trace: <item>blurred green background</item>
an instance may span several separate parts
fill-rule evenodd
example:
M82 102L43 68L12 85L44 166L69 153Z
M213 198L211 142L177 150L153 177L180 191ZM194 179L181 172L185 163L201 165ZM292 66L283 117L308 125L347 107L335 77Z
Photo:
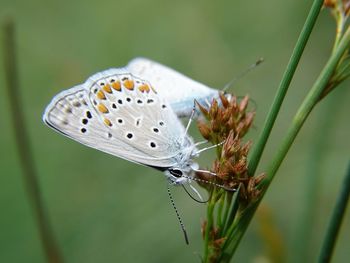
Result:
M236 84L233 91L239 95L249 94L257 104L257 114L254 128L248 137L254 140L259 133L277 87L312 1L277 0L263 1L162 1L158 0L90 1L38 1L0 0L0 18L10 15L16 20L18 57L22 101L42 193L59 245L67 262L198 262L202 249L200 222L205 216L205 206L195 203L180 189L174 189L176 202L186 226L191 244L186 246L176 218L167 196L165 177L159 172L145 168L83 146L52 131L41 122L41 115L44 108L55 94L85 80L89 75L107 68L123 66L132 58L142 56L156 60L212 87L221 88L232 78L238 75L261 56L267 61ZM276 253L281 255L289 262L295 262L303 247L311 246L303 262L315 261L349 158L350 141L349 136L349 81L324 100L314 111L303 128L264 200L263 207L249 228L235 256L236 262L272 262ZM0 262L46 262L39 239L36 225L21 175L7 97L4 87L4 67L0 63L0 113L0 147ZM327 10L322 12L302 60L263 158L259 171L264 171L304 95L310 88L330 53L334 34L334 23ZM349 250L350 228L348 210L336 248L333 262L344 262ZM316 203L310 206L310 192L306 189L310 183L317 191ZM311 215L309 224L303 224L306 206ZM210 161L210 154L203 156L201 162ZM311 234L301 239L306 230Z

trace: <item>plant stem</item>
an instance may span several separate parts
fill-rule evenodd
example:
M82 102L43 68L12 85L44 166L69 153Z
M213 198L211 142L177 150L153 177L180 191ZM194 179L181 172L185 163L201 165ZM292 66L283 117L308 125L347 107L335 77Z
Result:
M275 158L271 163L267 171L267 176L264 182L268 184L271 182L287 153L303 124L313 108L319 100L320 97L324 89L327 85L339 61L342 57L344 53L349 46L350 42L350 26L346 31L337 48L330 58L310 91L305 98L295 116L285 138L276 154Z
M226 198L226 204L224 214L224 219L221 231L221 235L222 237L223 233L226 233L228 226L229 222L228 222L230 218L229 212L231 211L233 196L231 193L227 193L225 194ZM236 194L237 197L238 193L238 191Z
M284 73L273 102L266 119L261 133L253 149L251 154L248 168L250 177L254 175L258 165L268 139L278 114L285 96L287 92L292 79L305 47L317 19L319 13L323 4L323 0L315 0L313 3L304 25L296 44L291 56L288 64Z
M304 173L303 181L305 182L305 188L303 189L304 195L299 220L297 224L297 229L294 244L294 251L298 251L298 253L293 253L292 258L292 262L310 262L311 260L310 256L312 239L314 220L317 209L319 197L321 179L319 175L322 170L322 164L325 158L325 154L327 151L327 141L330 139L332 127L334 127L335 118L333 118L334 112L337 112L337 108L341 107L344 104L340 101L346 97L341 94L335 94L338 96L333 96L326 100L323 108L318 117L316 126L314 129L315 134L317 134L312 140L312 145L309 153L308 164ZM322 130L322 134L318 132ZM300 240L304 240L304 242L300 242Z
M221 194L221 198L220 196L217 212L217 226L219 227L219 231L222 231L223 226L222 217L224 207L225 203L225 198L226 194Z
M346 174L339 194L337 200L336 205L333 211L332 217L328 227L318 262L323 263L330 262L332 254L336 241L337 237L345 212L347 204L349 200L350 192L350 162L348 168L347 173Z
M228 240L232 240L228 250L223 252L223 254L232 256L247 228L253 216L267 189L275 175L303 124L313 108L319 100L319 98L331 77L333 72L342 56L349 46L350 40L350 28L348 28L340 42L336 51L331 56L321 73L301 105L294 118L291 126L288 131L286 136L283 141L274 158L269 166L265 180L261 183L262 193L260 197L246 209L243 212L240 216L239 222L232 233L228 238Z
M245 232L248 227L251 220L262 198L262 195L261 198L255 202L250 205L250 206L240 213L233 223L233 224L232 228L227 231L231 233L228 235L227 242L225 242L222 254L218 262L230 262L233 256L235 251L237 248Z
M213 215L215 206L216 193L215 189L217 188L213 188L213 191L211 195L207 209L207 221L205 230L204 243L204 258L203 262L209 262L209 256L210 254L209 247L210 233L212 229L214 219Z
M342 5L341 0L337 0L338 3L336 4L337 6L335 10L333 12L334 17L336 21L336 33L335 40L333 48L333 52L335 50L341 38L343 33L344 27L346 20L344 16L343 3Z
M25 124L22 104L20 100L20 94L16 61L16 57L14 24L10 18L4 24L3 30L4 40L4 61L7 92L12 118L11 118L15 136L15 138L20 159L20 164L22 168L23 178L31 204L35 214L41 240L48 262L53 263L62 263L63 261L62 257L54 238L42 198L40 190L30 146L28 133Z

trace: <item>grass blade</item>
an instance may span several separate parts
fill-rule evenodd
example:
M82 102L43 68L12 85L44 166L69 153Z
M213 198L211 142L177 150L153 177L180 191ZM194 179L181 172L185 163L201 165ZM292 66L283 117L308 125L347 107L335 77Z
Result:
M63 261L52 231L41 195L35 167L32 157L32 152L30 147L29 138L25 124L22 104L20 100L20 94L17 69L16 60L15 35L14 24L11 19L7 19L4 24L3 28L4 42L4 61L6 81L7 92L10 109L17 148L19 154L23 177L29 198L36 217L41 241L45 251L48 262L53 263L62 263Z
M318 262L323 263L330 262L336 241L340 228L345 212L347 204L349 200L350 192L350 162L339 194L337 200L326 234Z

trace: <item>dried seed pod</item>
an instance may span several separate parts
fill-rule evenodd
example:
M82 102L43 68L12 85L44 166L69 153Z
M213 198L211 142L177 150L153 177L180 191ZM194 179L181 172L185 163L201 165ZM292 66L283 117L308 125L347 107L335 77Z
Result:
M265 173L262 173L258 175L253 177L255 182L256 187L258 185L265 179L266 175Z
M208 110L204 107L196 100L195 101L195 102L199 108L202 113L205 117L207 119L209 118L209 114Z
M214 119L216 118L218 111L219 110L217 101L214 99L213 98L209 111L209 118Z
M239 111L242 112L244 112L246 109L249 101L249 97L247 94L242 100L240 103L239 107Z
M217 176L213 177L198 173L198 177L205 180L215 180L215 182L230 188L237 188L240 183L243 188L243 192L239 196L246 201L258 192L254 187L254 181L248 176L247 159L248 152L251 146L251 142L242 143L241 139L246 133L251 125L255 115L255 112L247 112L249 97L245 96L238 104L236 97L232 95L229 100L224 94L220 94L220 103L214 99L209 109L199 106L200 110L207 115L207 122L198 122L198 127L203 137L215 144L224 141L220 153L218 153L218 159L214 161L213 168ZM208 189L212 188L202 185Z
M211 135L212 131L211 130L208 126L208 125L203 122L199 121L197 124L197 126L201 134L206 140L210 140L211 139Z
M229 106L229 102L222 91L221 93L220 91L219 96L221 101L224 108L227 108Z
M213 133L218 133L220 131L221 123L216 119L212 119L210 125L211 123L211 129Z

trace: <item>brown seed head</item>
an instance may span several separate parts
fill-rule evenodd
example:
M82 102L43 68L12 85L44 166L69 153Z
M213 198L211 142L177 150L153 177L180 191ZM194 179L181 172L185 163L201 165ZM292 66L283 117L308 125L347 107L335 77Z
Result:
M225 237L224 237L214 240L213 245L215 248L220 249L222 244L224 243L227 238Z
M242 100L240 103L239 107L239 111L242 112L244 112L246 109L249 101L249 97L247 94Z
M223 149L222 154L223 152L223 157L227 158L227 159L233 156L235 148L234 145L234 133L232 129L229 134L229 135L225 141L224 146L223 144Z
M209 116L211 119L215 119L217 115L219 109L218 108L218 104L217 100L213 99L209 110Z
M208 110L199 103L198 102L196 99L195 102L199 108L202 113L205 117L207 119L209 118L209 114Z
M204 114L207 120L206 122L198 121L198 127L204 138L215 144L225 141L224 142L218 155L218 159L213 162L213 171L218 175L214 177L207 174L196 173L197 177L203 180L209 181L213 180L216 184L224 185L229 188L235 189L241 184L243 189L240 198L244 198L245 202L249 201L251 197L256 195L255 181L248 176L247 161L247 156L252 142L243 143L242 138L247 132L252 124L256 112L248 111L249 96L245 96L239 103L234 95L227 95L219 94L220 103L214 99L208 109L197 103L201 112ZM212 189L212 185L201 183L199 184L209 190Z
M336 0L324 0L323 6L334 10L337 11L343 12L343 15L347 16L349 15L350 7L350 0L344 0L340 1Z
M208 126L208 125L201 121L200 120L197 124L197 126L201 134L206 140L210 140L211 139L211 135L212 131L211 130Z
M225 96L224 93L220 92L219 91L219 96L221 101L224 108L227 108L229 106L229 102Z
M220 120L216 119L212 119L211 122L211 129L213 133L217 133L219 132L221 127L221 123Z
M324 5L326 7L331 8L335 7L337 0L324 0L323 6Z

